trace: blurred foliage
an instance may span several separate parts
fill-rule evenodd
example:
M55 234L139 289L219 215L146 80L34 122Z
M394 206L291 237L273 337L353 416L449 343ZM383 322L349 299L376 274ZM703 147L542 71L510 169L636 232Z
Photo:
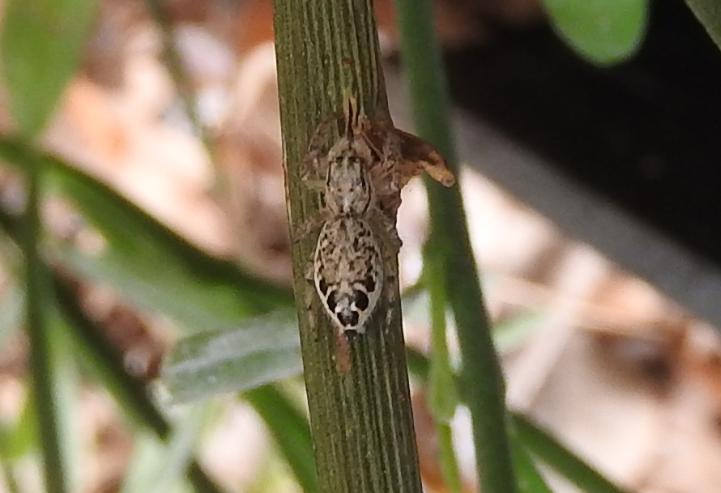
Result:
M514 466L519 477L519 485L521 493L545 493L548 487L539 474L533 458L537 458L542 462L548 465L556 472L568 479L586 493L628 493L607 479L591 466L580 458L549 434L520 414L511 412L511 420L510 433ZM423 385L427 382L430 364L427 357L416 350L408 349L407 358L410 371Z
M689 7L704 26L709 35L721 50L721 3L717 0L685 0Z
M42 128L52 113L67 83L73 76L82 51L97 4L96 0L7 0L5 4L4 18L0 40L0 54L5 85L9 95L10 109L23 134L28 137L36 135Z
M274 387L266 386L246 392L245 397L266 424L270 433L282 451L300 484L305 492L311 493L319 491L313 454L308 452L308 444L312 442L306 414L302 411Z
M192 332L226 329L236 324L249 315L270 310L275 306L292 304L292 296L288 291L247 273L235 264L209 256L191 244L106 185L50 154L41 154L36 157L41 160L45 170L49 194L57 194L74 205L82 215L102 236L104 246L101 252L87 254L63 244L55 242L50 250L51 257L83 277L108 284L139 308L161 312L169 316L181 327ZM34 157L34 150L17 139L0 137L0 157L10 164L21 165Z
M35 406L30 397L27 397L19 417L12 423L3 424L0 427L0 457L3 462L11 462L20 458L30 451L37 439L37 430L35 412Z
M193 454L203 426L211 415L212 407L208 403L197 405L184 411L182 418L177 420L177 425L166 441L161 441L156 437L144 433L139 436L130 465L122 486L121 493L145 493L150 491L175 492L188 492L188 487L183 478L185 472L192 460Z
M42 164L30 151L23 162L26 169L26 197L23 234L21 243L25 264L25 325L30 345L29 358L33 398L39 428L45 489L52 493L71 491L77 488L77 448L72 418L75 387L75 373L72 367L72 353L64 347L58 333L61 329L50 324L47 274L41 261L40 242L43 236L40 212L42 201ZM9 106L24 140L30 141L36 138L51 115L67 83L74 74L96 4L95 0L8 0L0 40L0 54L5 85L9 96Z
M627 59L638 50L643 40L648 20L648 0L542 0L554 27L559 34L575 51L588 60L599 65L610 65Z
M518 486L520 493L553 493L540 473L530 454L520 440L514 434L513 428L511 427L512 440L511 440L513 460L516 470L518 478Z
M439 458L445 483L451 493L461 493L462 483L454 448L450 423L460 402L456 380L451 364L447 341L446 282L443 271L443 258L439 255L431 237L424 246L423 275L424 283L428 288L430 300L431 345L432 349L428 381L428 393L427 404L436 426L439 446Z
M136 250L134 255L120 252L116 258L102 255L92 259L100 271L119 268L113 262L123 262L119 275L94 278L117 289L119 295L129 301L137 301L127 290L127 285L140 286L148 293L159 293L161 301L149 308L171 317L189 313L195 314L181 321L192 332L202 332L211 328L237 326L244 318L244 314L260 313L274 306L287 306L293 298L286 291L246 275L237 266L214 258L197 249L181 239L146 213L92 178L49 156L44 156L49 179L59 193L70 193L77 207L95 220L100 230L109 232L112 239L106 241L122 252L125 238L119 232L124 225L137 236L127 238L132 247L132 242L140 243L164 261L154 267L184 276L181 280L171 275L148 276L149 266L141 250ZM56 277L61 301L60 308L71 311L66 316L74 323L73 332L78 333L81 341L90 343L83 346L83 354L88 355L101 378L135 416L140 416L143 423L150 425L159 436L166 437L169 432L168 425L132 380L128 380L119 358L112 356L113 351L97 336L98 330L87 326L92 323L85 318L67 290ZM2 140L0 144L0 156L15 164L23 162L31 151L23 144L16 141ZM294 467L293 462L296 458L305 456L302 462L312 459L312 446L308 435L307 440L295 440L292 444L293 456L289 458L293 469L306 470L303 466ZM218 286L231 292L237 297L236 306L220 304L208 294L219 293ZM48 250L65 268L77 265L67 260L67 255L82 255L56 246ZM175 282L183 282L186 297L162 296L173 290ZM274 392L274 401L278 407L286 406L282 392ZM9 232L19 229L6 217L2 222ZM272 392L271 388L257 389L260 396L265 392ZM196 480L203 483L208 480L198 476L195 470ZM103 265L108 257L110 266ZM298 366L297 359L289 362ZM307 430L308 424L304 420L303 425ZM198 491L211 491L206 487ZM276 420L276 427L283 424ZM302 478L306 483L313 480Z
M513 415L513 428L514 432L527 449L542 461L586 493L629 493L613 483L602 475L596 470L566 448L551 435L522 415L517 414Z
M428 405L434 419L437 423L446 424L452 419L459 401L458 391L450 359L447 342L446 323L447 315L446 310L447 302L442 258L434 252L438 251L430 243L425 246L424 263L424 282L428 289L430 297L431 341L432 348L429 378L429 394Z
M290 309L248 319L232 330L216 332L204 332L181 340L164 363L162 373L162 392L168 394L173 403L210 397L223 392L247 390L285 378L297 375L301 372L300 346L295 315Z

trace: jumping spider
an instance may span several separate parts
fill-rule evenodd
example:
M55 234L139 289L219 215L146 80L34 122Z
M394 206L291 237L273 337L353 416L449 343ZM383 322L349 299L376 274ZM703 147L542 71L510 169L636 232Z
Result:
M326 312L340 333L364 333L366 320L373 314L383 289L390 304L395 296L396 258L401 245L395 226L397 208L400 204L400 190L412 176L424 168L435 178L447 185L453 184L453 177L440 156L432 147L413 136L397 130L389 121L371 122L362 111L358 110L355 98L348 97L344 106L344 134L328 149L328 135L331 124L337 124L339 118L335 116L320 125L311 139L308 153L302 163L301 179L310 188L322 192L323 206L319 213L301 226L296 238L303 238L312 231L320 228L313 258L305 277L312 282ZM392 315L389 308L387 321Z

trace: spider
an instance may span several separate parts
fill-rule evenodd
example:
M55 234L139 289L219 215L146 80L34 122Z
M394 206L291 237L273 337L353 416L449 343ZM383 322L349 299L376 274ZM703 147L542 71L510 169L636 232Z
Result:
M343 117L344 131L328 150L327 137L330 124L338 123L337 115L319 125L311 139L308 152L301 165L301 179L309 188L322 192L323 208L301 226L295 238L302 239L312 231L320 229L313 257L304 275L313 284L326 313L341 334L364 333L367 320L374 312L384 288L390 306L395 296L396 258L401 245L395 226L397 209L400 204L400 190L412 176L424 169L444 184L452 184L454 179L437 152L418 138L395 129L389 121L372 122L358 109L356 99L350 96L345 100ZM387 313L388 323L392 315L390 308Z

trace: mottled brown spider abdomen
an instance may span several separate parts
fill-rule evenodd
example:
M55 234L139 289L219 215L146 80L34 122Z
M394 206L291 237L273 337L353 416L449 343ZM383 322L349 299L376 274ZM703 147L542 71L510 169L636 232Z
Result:
M348 216L342 216L325 223L318 238L314 259L314 283L325 309L335 326L343 332L350 331L361 333L365 331L365 323L376 307L383 285L383 259L379 244L369 224L364 219Z

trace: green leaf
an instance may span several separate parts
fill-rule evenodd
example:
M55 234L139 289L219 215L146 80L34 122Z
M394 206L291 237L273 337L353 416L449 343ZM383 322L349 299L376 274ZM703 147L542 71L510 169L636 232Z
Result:
M144 493L154 491L163 491L169 493L190 493L191 489L178 478L171 484L163 484L164 490L156 490L155 485L156 477L161 474L161 470L166 464L165 458L168 448L166 444L153 436L145 434L141 434L135 438L133 455L124 478L120 493Z
M65 86L72 76L82 53L83 46L96 6L96 0L8 0L5 5L4 25L0 39L0 52L10 108L23 134L32 137L40 131L52 113Z
M0 299L0 347L2 347L5 340L20 327L22 316L22 308L24 305L24 292L13 282L6 286L4 295Z
M517 473L526 477L524 482L530 488L543 488L538 482L538 478L534 478L535 472L530 471L526 449L531 452L543 462L568 479L586 493L628 493L611 482L548 434L539 428L522 415L517 413L511 413L512 421L510 428L510 432L513 460ZM430 363L424 355L416 350L408 349L406 355L410 371L423 383L427 381ZM543 489L533 490L529 489L524 491L547 491ZM519 444L525 448L519 449Z
M280 305L291 306L293 296L289 291L247 273L231 262L212 257L192 245L128 200L95 179L51 155L35 155L31 149L17 140L0 137L0 158L19 166L37 159L42 160L52 191L72 202L88 221L96 228L105 241L105 246L99 254L84 254L63 245L54 245L49 252L53 258L80 275L112 286L119 295L142 309L164 313L180 326L192 332L226 329L236 325L247 316L269 311Z
M538 470L531 456L525 448L518 436L516 432L511 425L510 438L511 436L511 447L514 465L518 479L519 493L553 493Z
M102 332L85 314L80 307L74 292L56 275L53 280L59 317L67 324L69 338L74 344L75 356L105 387L116 400L133 423L149 428L160 440L168 441L171 434L171 427L151 400L143 383L129 374L123 364L122 357L113 346L104 339ZM206 493L217 493L221 491L206 475L197 462L191 461L187 468L187 474L196 491Z
M122 356L115 347L104 338L102 329L86 316L79 304L76 292L55 274L53 280L57 314L68 327L68 336L73 344L73 353L81 364L104 386L115 399L133 424L147 426L161 438L169 432L169 426L151 401L142 382L130 375L124 366Z
M450 425L445 423L436 423L436 430L438 437L440 464L446 487L449 493L461 493L463 490L462 480L453 444L452 429Z
M520 414L514 414L513 423L519 437L525 447L545 463L570 481L586 493L628 493L620 488L604 477L597 471L561 444L557 440Z
M54 176L64 197L71 201L98 230L108 244L99 256L81 255L71 249L57 250L61 257L83 275L112 285L125 297L144 309L160 311L171 317L178 324L192 331L225 329L234 325L249 315L266 311L281 303L289 303L292 298L284 291L245 273L232 263L213 258L194 247L129 202L88 176L68 167L53 166Z
M55 404L56 410L60 458L66 475L65 480L68 486L67 491L76 491L80 490L81 471L80 467L81 457L81 441L79 437L79 425L77 421L78 375L73 353L68 334L69 330L62 319L49 306L48 311L49 317L46 325L49 339L51 372L52 378L52 390L54 394L54 402L45 405ZM47 299L53 299L50 291ZM38 412L47 412L42 408Z
M579 54L592 63L603 66L620 62L632 56L639 48L645 35L648 19L648 0L542 0L557 33Z
M13 469L4 459L0 458L0 482L4 483L7 489L8 493L21 493L19 485L15 477Z
M99 327L87 317L81 308L75 292L57 273L51 272L56 304L56 309L50 312L57 320L52 320L51 326L62 326L70 341L74 342L73 351L65 351L66 355L71 355L87 367L93 375L101 381L129 416L140 424L147 426L160 438L166 439L170 432L170 427L160 412L150 400L142 383L127 373L120 356L114 347L105 340ZM35 435L35 405L25 404L30 411L23 413L22 422L30 425L14 426L10 432L5 434L0 430L0 454L5 458L8 453L24 454L24 448L18 452L18 443L33 442ZM189 464L187 473L196 491L206 493L217 493L221 490L213 484L196 462ZM16 219L0 207L0 226L13 242L17 243L20 236L20 228ZM12 480L12 470L7 471Z
M544 315L530 311L522 311L501 322L494 325L493 332L494 345L498 348L499 353L506 354L519 348L523 345L544 321Z
M28 394L22 411L15 423L0 425L0 455L4 461L13 461L18 459L29 452L37 435L37 419L35 415L35 407L30 394Z
M252 389L245 392L244 396L266 423L279 448L290 465L306 493L317 491L317 482L312 451L312 443L307 419L304 414L297 410L279 390L273 387L260 385L300 374L302 370L297 322L294 312L287 309L247 320L234 330L198 334L180 341L164 365L162 371L161 388L176 402L209 397L218 393Z
M209 397L218 393L246 390L299 374L302 370L300 354L300 344L295 313L287 310L244 320L241 325L231 330L216 332L206 332L181 340L172 352L162 369L162 389L168 393L172 402L181 402Z
M53 340L54 332L47 323L49 308L53 305L48 299L47 273L40 252L41 230L39 210L40 184L40 171L33 165L26 175L27 196L23 218L22 250L24 254L24 276L26 297L25 310L25 329L28 337L29 351L30 380L38 423L38 435L42 458L44 485L48 493L63 493L69 490L68 478L64 460L63 427L60 416L62 412L59 392L56 386L55 364Z
M446 335L446 296L443 257L434 252L431 239L425 249L424 256L424 282L428 287L430 298L431 324L431 340L432 344L431 363L429 379L429 396L428 405L435 421L442 423L448 423L454 416L459 400L458 391L455 384L455 377L450 363Z
M721 50L721 2L718 0L686 0L686 2L695 15L705 28L709 35Z
M310 432L306 416L291 403L284 394L274 387L266 386L246 392L244 396L266 423L278 446L288 461L305 493L314 493L318 491L317 479Z
M183 476L192 459L193 453L204 424L207 420L211 411L211 406L205 405L199 405L189 410L186 414L174 427L168 439L164 444L156 439L141 440L138 446L122 489L122 493L143 493L151 491L171 492L176 491L188 491L180 488L183 483Z
M167 296L161 298L162 308L176 318L185 310L199 310L199 315L182 321L193 331L232 326L249 313L259 313L278 306L290 306L293 297L289 292L248 275L232 264L212 258L190 245L142 211L103 185L51 156L44 156L46 167L60 193L70 194L76 184L94 200L81 208L97 215L96 220L109 232L118 232L118 242L122 241L121 231L112 222L113 217L93 209L107 206L128 223L131 233L146 237L150 249L167 252L166 262L178 261L180 274L174 282L190 282L188 298L170 299L160 286L152 288ZM91 366L123 406L131 415L150 427L161 437L168 436L169 426L148 399L142 387L131 379L124 371L121 362L78 307L73 295L64 282L55 276L54 282L65 317L71 320L78 346L89 358ZM32 159L31 150L17 140L0 138L0 158L15 164L23 164ZM197 490L205 492L218 491L194 462L188 472ZM308 440L294 442L293 446L298 456L304 456L312 462L313 452L307 420L297 425L305 427ZM19 231L15 220L6 212L0 210L0 224L11 238L17 241ZM149 287L157 280L131 264L136 259L130 255L122 258L129 263L127 276L140 275ZM228 294L223 306L202 290L211 290L220 285ZM274 392L272 386L254 390L262 398L264 394ZM230 296L235 297L235 301L241 308L230 306ZM136 256L143 256L146 251L140 250ZM243 304L243 298L250 298L250 302ZM279 428L275 433L282 433L282 423ZM217 314L211 310L221 307ZM295 459L287 458L291 465Z

